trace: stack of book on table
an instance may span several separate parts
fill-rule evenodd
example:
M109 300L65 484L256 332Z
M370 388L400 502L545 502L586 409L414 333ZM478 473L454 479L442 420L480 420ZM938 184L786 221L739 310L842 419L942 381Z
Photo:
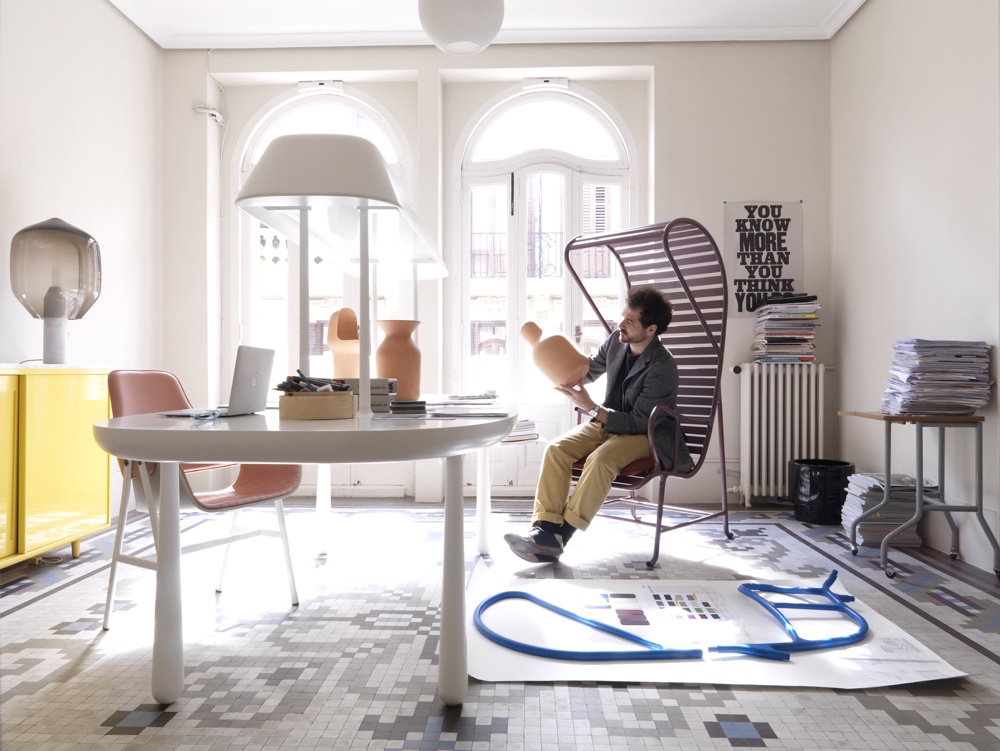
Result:
M815 331L818 326L818 312L820 308L813 294L770 298L757 307L757 319L752 350L753 361L765 363L815 362Z
M988 402L990 386L989 367L989 347L985 341L967 341L907 339L895 341L893 348L893 357L886 389L882 399L881 412L888 414L932 415L936 414L957 415L972 414Z
M856 541L859 545L880 546L883 539L891 532L913 516L915 511L916 479L908 474L892 474L890 484L890 502L885 508L861 521L857 528ZM881 473L859 473L848 476L847 496L842 511L842 524L848 532L852 523L864 512L880 504L884 500L885 475ZM919 547L922 541L917 531L917 525L913 525L892 540L893 547ZM937 483L925 477L924 482L924 496L926 500L938 501Z
M520 419L515 425L511 432L501 442L505 444L513 443L537 441L539 439L534 420L530 419Z
M425 415L427 411L426 408L426 402L423 400L397 401L390 401L389 407L392 415Z

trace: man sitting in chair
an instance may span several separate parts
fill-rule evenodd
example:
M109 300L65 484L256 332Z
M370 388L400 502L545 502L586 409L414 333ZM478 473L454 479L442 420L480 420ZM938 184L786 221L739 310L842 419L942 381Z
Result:
M678 376L675 360L658 338L673 318L671 302L653 287L641 286L630 289L617 331L606 339L591 359L587 375L574 387L555 387L568 396L575 406L592 418L551 442L546 449L535 496L532 529L524 535L510 533L503 537L518 557L533 563L556 562L575 530L585 530L602 505L619 471L634 461L650 457L647 431L649 416L656 404L675 406ZM676 421L660 420L654 435L657 455L667 470L676 462L678 471L687 471L693 466L684 441L680 442L682 457L673 457ZM582 386L608 373L604 404L598 406ZM585 463L575 489L568 501L573 464L586 456Z

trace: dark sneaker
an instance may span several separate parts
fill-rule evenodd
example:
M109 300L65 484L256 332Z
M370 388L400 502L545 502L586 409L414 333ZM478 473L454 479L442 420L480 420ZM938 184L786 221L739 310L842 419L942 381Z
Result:
M559 556L542 555L524 552L520 552L512 548L512 551L520 558L531 563L555 563L559 561Z
M542 563L555 562L563 552L562 541L560 536L536 527L525 535L510 533L504 535L504 540L518 557L533 563Z

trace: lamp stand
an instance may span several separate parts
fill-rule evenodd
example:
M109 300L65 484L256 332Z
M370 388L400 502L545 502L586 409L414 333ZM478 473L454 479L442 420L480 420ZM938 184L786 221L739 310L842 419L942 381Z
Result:
M43 318L43 364L65 364L67 360L68 318Z
M301 208L300 212L299 231L298 296L298 312L296 326L298 341L298 351L295 358L294 366L289 372L294 373L296 368L301 368L307 375L311 374L310 362L309 291L309 208Z
M369 208L366 200L362 199L359 209L359 241L360 245L359 274L360 298L359 302L360 316L359 346L360 352L359 375L359 415L368 417L372 416L370 379L371 361L371 324L369 266Z

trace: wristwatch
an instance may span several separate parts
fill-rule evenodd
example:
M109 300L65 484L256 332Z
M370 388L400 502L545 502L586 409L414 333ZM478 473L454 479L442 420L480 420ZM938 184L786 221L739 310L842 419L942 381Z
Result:
M587 412L588 415L595 419L597 419L599 415L600 405L596 405L596 406Z

